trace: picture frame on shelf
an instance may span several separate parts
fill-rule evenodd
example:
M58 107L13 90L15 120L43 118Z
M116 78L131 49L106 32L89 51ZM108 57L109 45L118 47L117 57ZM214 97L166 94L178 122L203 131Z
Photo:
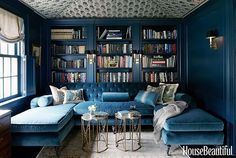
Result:
M35 57L35 61L36 65L40 66L41 64L41 46L37 44L32 44L32 56Z

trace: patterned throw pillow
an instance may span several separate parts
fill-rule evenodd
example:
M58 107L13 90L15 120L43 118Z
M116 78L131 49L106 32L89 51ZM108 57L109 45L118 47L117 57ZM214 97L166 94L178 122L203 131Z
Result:
M160 85L164 85L166 86L163 94L163 98L162 98L164 103L174 101L175 95L176 92L179 85L180 84L170 84L160 83Z
M157 87L154 87L150 85L147 86L147 91L155 92L159 94L159 96L156 102L158 104L163 104L163 100L162 100L164 92L166 86L165 85L161 85Z
M78 90L66 90L65 93L64 100L63 104L76 104L84 101L83 90L84 89L80 89Z
M59 89L56 87L50 85L49 87L50 87L53 98L53 103L54 105L63 104L64 98L64 91L68 90L67 89L66 87L63 87Z

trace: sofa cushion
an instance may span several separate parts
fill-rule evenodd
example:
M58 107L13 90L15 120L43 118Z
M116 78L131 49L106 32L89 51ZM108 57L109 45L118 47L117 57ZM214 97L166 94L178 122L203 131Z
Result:
M64 91L67 90L67 87L63 86L65 87L62 87L59 89L56 87L50 85L50 87L49 85L53 98L53 104L56 105L62 104L64 100Z
M102 101L105 102L113 102L115 101L120 102L129 101L129 96L128 92L103 92L102 95Z
M47 106L53 103L53 100L52 95L44 95L40 97L39 96L37 103L38 106L43 107Z
M83 90L84 89L79 89L77 90L65 90L64 93L64 99L63 104L79 104L77 103L82 102L84 101Z
M150 85L147 86L147 91L149 91L159 93L159 96L157 100L156 104L162 104L163 102L162 98L163 98L164 91L166 86L165 85L161 85L157 87L154 87Z
M134 100L137 102L146 104L150 105L155 106L155 105L160 94L153 92L149 91L145 91L141 90L136 96Z
M129 110L131 105L136 105L136 110L140 112L142 116L153 116L153 110L154 110L153 106L141 103L135 102L136 101L124 102L107 102L91 101L88 101L77 104L74 108L75 114L76 115L81 115L88 112L88 106L93 105L95 104L97 107L97 111L103 111L108 113L110 117L114 117L115 113L122 110Z
M221 131L224 129L224 125L222 121L221 120L206 112L198 108L193 108L195 109L190 109L177 116L170 118L166 121L164 125L164 129L167 131L178 131L182 132L193 131Z
M11 120L11 131L14 132L53 132L60 131L68 121L72 118L73 114L73 110L72 109L74 106L74 104L63 104L61 105L44 107L40 107L27 110L12 117Z
M215 145L223 145L224 141L224 133L219 131L213 132L214 131L206 132L202 131L194 132L172 132L164 130L162 130L162 139L164 143L164 144L169 145L175 144L178 145Z
M165 87L162 100L163 100L164 103L174 101L175 97L175 93L177 92L177 89L179 85L178 83L176 84L172 84L160 83L160 86L163 86L164 84Z

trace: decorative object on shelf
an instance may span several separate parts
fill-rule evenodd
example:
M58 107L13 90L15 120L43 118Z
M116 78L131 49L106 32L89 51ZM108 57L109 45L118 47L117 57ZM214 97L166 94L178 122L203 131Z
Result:
M206 39L209 39L209 44L210 48L217 49L218 47L217 48L217 43L216 39L218 35L218 34L217 30L211 30L207 32Z
M37 44L32 44L32 56L36 57L35 58L35 62L39 67L41 64L41 46Z
M88 108L88 109L90 113L90 117L92 117L95 113L96 109L96 105L90 105Z

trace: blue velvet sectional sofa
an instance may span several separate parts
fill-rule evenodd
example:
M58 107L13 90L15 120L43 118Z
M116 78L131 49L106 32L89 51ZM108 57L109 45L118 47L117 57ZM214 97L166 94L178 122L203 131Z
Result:
M11 130L13 139L12 143L16 146L60 146L64 139L74 126L80 125L80 118L83 113L88 112L88 106L95 104L98 108L99 111L105 111L109 113L109 125L114 125L114 113L121 110L129 110L130 106L135 104L137 109L142 115L142 125L153 125L153 120L154 112L164 106L160 105L153 106L133 101L139 90L146 90L148 83L70 83L72 84L60 85L55 85L58 87L67 86L68 89L84 89L84 97L86 101L78 104L65 104L53 106L42 107L38 107L37 103L39 98L36 98L31 101L31 109L25 111L12 117ZM224 126L223 122L210 114L196 107L195 103L191 97L183 93L176 93L175 100L184 100L191 106L180 115L167 120L162 131L162 139L166 145L177 144L183 144L194 145L192 144L205 145L220 145L224 143L224 136L223 132ZM112 102L102 102L102 92L129 92L130 101ZM150 84L153 86L158 86L158 84ZM50 95L46 95L47 99L51 97Z

